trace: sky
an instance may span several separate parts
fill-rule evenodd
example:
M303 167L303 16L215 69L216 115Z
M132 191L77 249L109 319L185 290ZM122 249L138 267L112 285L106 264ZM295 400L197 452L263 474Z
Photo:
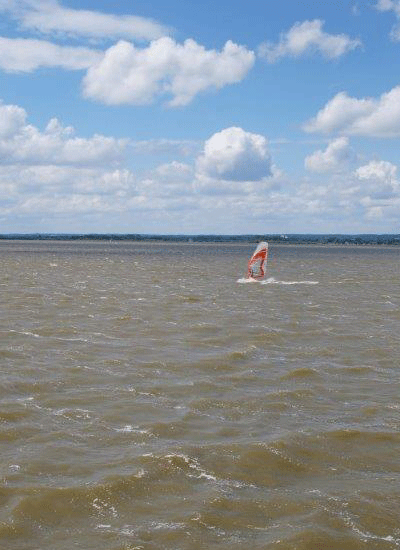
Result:
M336 2L281 0L217 0L95 0L0 0L0 233L288 234L293 233L400 233L400 0L355 0Z

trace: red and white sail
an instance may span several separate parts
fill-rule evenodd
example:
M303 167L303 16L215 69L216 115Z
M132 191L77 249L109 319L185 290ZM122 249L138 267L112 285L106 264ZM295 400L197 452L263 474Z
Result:
M256 248L253 254L248 263L247 277L254 279L259 280L263 278L265 274L265 267L267 262L268 252L268 242L260 242Z

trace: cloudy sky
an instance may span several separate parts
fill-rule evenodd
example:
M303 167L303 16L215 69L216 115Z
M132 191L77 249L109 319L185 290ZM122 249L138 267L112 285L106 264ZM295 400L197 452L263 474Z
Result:
M0 0L0 233L62 232L171 233L399 233L400 212L400 0L352 0L343 2L251 0L247 2L220 0L152 0Z

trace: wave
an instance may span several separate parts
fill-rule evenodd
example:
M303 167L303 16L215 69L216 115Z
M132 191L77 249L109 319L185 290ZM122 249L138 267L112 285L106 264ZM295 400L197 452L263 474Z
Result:
M270 284L285 285L314 285L319 284L319 281L311 281L307 280L301 281L289 281L277 280L273 277L266 279L261 281L249 278L244 278L244 277L237 280L237 282L241 284L254 283L258 283L264 285Z
M138 456L117 473L92 477L91 483L69 486L42 486L35 483L21 488L6 486L0 491L0 501L10 517L0 523L0 536L10 550L33 548L31 542L43 550L68 547L67 538L75 537L82 547L102 550L122 548L159 548L188 550L194 548L283 548L342 548L392 550L399 547L399 496L388 482L396 473L395 460L384 476L373 458L388 451L395 457L399 439L398 433L339 430L309 434L298 434L259 444L233 443L171 448L163 452L159 449ZM375 477L368 480L363 475L371 465ZM359 461L360 453L354 453L355 446L367 460ZM20 468L11 465L15 476Z
M311 281L307 280L301 281L285 281L277 280L272 277L268 278L268 279L261 281L261 284L270 284L291 285L299 285L297 284L306 285L312 285L319 284L319 281Z

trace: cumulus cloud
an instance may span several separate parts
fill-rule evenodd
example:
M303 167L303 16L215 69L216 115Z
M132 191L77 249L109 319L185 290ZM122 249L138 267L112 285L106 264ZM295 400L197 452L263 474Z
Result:
M136 184L133 173L126 169L119 169L110 170L102 167L98 168L63 165L27 165L16 164L12 165L0 165L0 182L12 186L15 191L26 193L48 193L57 194L61 193L94 194L114 194L120 196L134 192Z
M100 195L96 195L76 194L72 193L67 195L52 196L46 195L36 195L30 196L24 199L19 206L19 211L23 213L34 214L41 213L42 215L48 213L59 215L80 214L96 212L110 212L119 210L114 201L111 202L108 197Z
M172 163L166 163L159 166L155 169L155 174L163 178L167 181L187 181L188 176L192 175L193 171L192 167L187 164L174 161L170 162Z
M261 44L258 52L260 57L266 59L269 63L273 63L284 57L292 57L297 58L309 53L318 53L328 60L336 59L349 52L361 45L361 41L357 39L352 39L344 34L330 34L323 31L324 22L320 20L316 19L311 21L298 22L285 33L281 33L279 42L275 44L268 42Z
M18 106L14 105L3 105L0 101L0 139L6 139L14 135L25 125L26 121L27 115L26 111L22 108Z
M32 38L12 38L0 37L0 68L8 72L31 72L43 67L87 71L83 81L83 96L110 105L143 105L152 103L158 97L166 97L170 106L185 106L199 93L211 89L218 90L227 85L240 82L255 63L255 53L242 46L228 40L221 51L208 50L190 38L181 44L168 37L166 28L147 19L131 16L116 16L93 11L64 8L55 0L0 0L0 12L6 12L18 21L23 29L50 34L57 38L65 38L64 34L90 38L106 38L120 40L106 50L80 46L70 46ZM151 42L146 46L135 46L131 40L145 40Z
M228 128L210 137L205 143L203 152L197 158L193 167L189 164L175 161L163 164L137 180L137 196L134 203L136 208L153 210L152 213L164 211L169 218L179 211L181 222L196 232L206 223L210 231L217 231L218 224L224 223L231 224L232 230L237 216L256 216L265 200L278 185L278 179L282 177L281 173L272 166L266 139L262 136L246 132L240 128ZM198 212L194 219L194 211Z
M200 92L210 89L220 89L227 85L239 82L245 77L255 62L255 53L229 40L221 51L207 50L190 38L180 45L167 36L150 43L148 47L138 48L129 42L120 41L105 51L83 47L74 47L54 44L44 40L21 38L0 38L0 68L8 72L31 72L42 67L61 68L68 70L88 70L82 84L84 96L110 105L119 105L123 104L142 105L151 103L159 96L170 97L169 106L185 106Z
M122 154L128 143L127 140L99 135L95 135L90 138L75 137L73 127L63 127L56 118L51 119L43 132L36 127L26 123L27 115L25 110L17 106L0 104L0 164L26 163L37 164L64 164L81 165L102 164L120 160Z
M308 132L320 132L329 133L338 130L342 131L347 128L351 127L357 121L370 115L374 109L374 101L371 99L358 99L349 97L346 92L340 92L332 99L318 112L316 117L305 124L304 129Z
M287 194L287 202L288 212L296 212L304 219L308 219L309 227L314 227L313 231L338 232L346 233L377 232L395 232L398 225L398 217L400 213L400 188L396 179L397 167L384 161L372 161L352 171L334 172L326 175L323 180L319 174L317 180L308 178L299 184L296 190Z
M150 40L158 38L168 33L168 28L148 18L129 15L118 15L103 13L98 11L67 8L55 0L0 0L0 11L7 12L20 23L22 28L31 30L46 34L66 35L74 37L105 38L117 39L122 38L137 40Z
M75 70L86 69L101 59L103 53L97 50L83 47L60 46L47 41L34 39L14 38L16 39L0 37L0 68L8 72L31 72L41 67L58 67L69 70Z
M152 202L154 199L181 198L183 203L187 202L187 197L193 195L193 167L187 164L174 161L163 164L146 174L138 183L138 188L143 196L150 197Z
M397 167L391 163L386 161L373 161L358 168L355 172L355 176L362 184L362 196L359 202L365 210L367 219L372 220L379 220L383 218L394 219L398 224L398 217L400 213L400 184L397 178Z
M384 182L391 182L395 180L397 172L397 167L391 163L386 161L371 161L371 162L358 168L356 171L356 175L361 179L369 180L373 179Z
M186 40L183 44L179 44L169 37L164 37L150 43L149 47L140 49L125 41L120 41L106 51L103 58L89 69L83 83L85 97L97 100L107 104L126 104L141 105L150 103L159 95L173 95L168 105L173 106L187 105L199 92L212 88L219 89L226 85L238 82L244 78L254 63L254 53L228 40L221 52L206 49L191 39Z
M396 197L400 198L400 185L397 179L397 166L389 162L380 160L382 161L372 161L358 168L355 172L356 177L367 185L365 188L372 197L376 199L386 199Z
M15 228L19 220L25 224L19 230L30 231L32 227L41 228L46 231L84 231L85 219L98 219L98 227L107 228L107 219L113 219L116 224L121 215L129 210L130 203L137 195L136 185L134 175L127 169L90 168L66 165L34 165L28 166L17 164L13 165L0 165L0 224L2 216L5 231L9 231L11 226ZM108 212L110 217L102 218ZM86 230L94 230L89 226ZM114 215L118 215L117 221Z
M384 184L390 183L392 185L398 186L397 175L398 167L391 162L380 160L373 160L359 167L354 171L355 175L361 180L369 182L378 182Z
M266 137L236 127L226 128L205 140L202 152L192 151L193 161L164 163L142 174L135 173L121 164L124 151L130 146L137 152L148 145L145 141L135 150L137 143L103 136L79 137L72 127L63 125L54 117L43 130L29 124L27 112L19 106L0 104L0 222L5 231L14 230L29 231L29 227L44 231L132 231L133 224L137 232L202 232L252 232L273 231L284 223L285 231L338 231L338 226L342 232L395 231L400 213L400 189L397 166L389 162L374 160L352 171L345 170L353 156L347 136L332 140L325 149L310 155L306 164L311 173L302 181L291 182L272 163ZM180 148L170 149L171 143L163 144L170 154ZM18 226L18 220L24 220L25 225Z
M355 155L349 144L349 139L346 137L339 137L329 143L325 151L318 150L305 158L305 165L306 169L316 172L327 172L340 170L347 165L350 161L354 159Z
M339 132L343 134L386 138L400 136L400 85L381 95L379 99L365 98L360 99L349 97L346 92L341 92L334 97L317 113L316 117L307 122L304 126L306 132L320 132L324 133Z
M269 153L267 140L264 136L244 131L242 128L235 127L231 127L214 134L205 142L203 154L198 157L196 166L198 174L221 180L238 181L258 181L271 175L271 158Z
M28 123L26 110L16 105L8 105L0 104L0 215L12 218L16 216L59 216L69 214L88 213L121 212L127 209L127 202L137 195L135 178L130 170L119 166L128 143L127 140L97 135L87 138L76 137L74 128L62 125L56 118L51 119L43 131ZM69 230L76 230L72 221Z

